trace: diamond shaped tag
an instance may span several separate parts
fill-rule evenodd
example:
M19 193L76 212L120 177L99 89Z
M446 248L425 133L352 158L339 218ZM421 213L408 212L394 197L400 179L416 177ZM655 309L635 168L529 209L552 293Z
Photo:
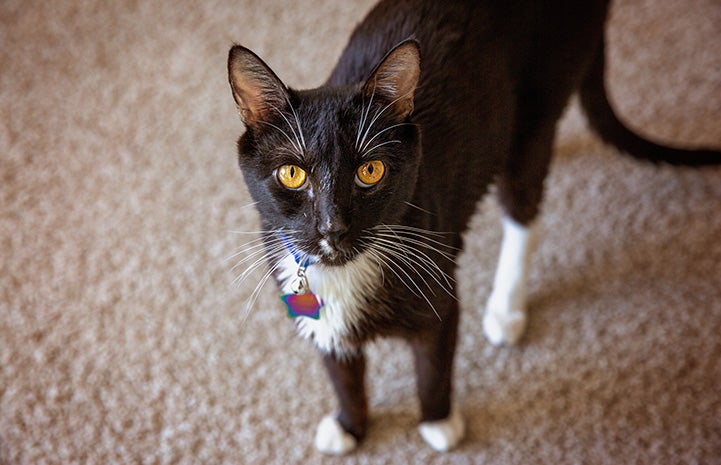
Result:
M323 305L322 301L312 292L309 291L303 294L286 294L281 296L281 300L286 304L289 317L294 318L302 316L308 317L318 320L320 317L320 310Z

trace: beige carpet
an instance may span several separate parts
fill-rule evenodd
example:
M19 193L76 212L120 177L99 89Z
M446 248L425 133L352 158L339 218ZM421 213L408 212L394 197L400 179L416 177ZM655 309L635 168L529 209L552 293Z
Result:
M316 422L336 405L314 349L294 335L273 285L264 287L250 313L244 307L262 273L233 288L236 259L224 260L252 237L230 231L255 231L259 225L235 162L235 140L241 131L226 80L226 51L235 40L259 52L288 84L298 87L316 86L326 77L353 26L370 7L370 2L269 0L141 2L3 0L0 5L0 461L5 464L358 464L721 464L721 167L701 170L658 168L635 162L598 143L574 106L563 121L541 226L542 240L531 274L532 320L527 335L518 348L493 348L482 338L481 319L500 240L499 210L490 199L481 205L460 263L460 294L464 310L457 367L457 396L468 420L468 437L457 450L445 455L430 451L413 427L418 417L409 354L395 341L383 341L369 350L372 422L367 442L350 458L323 458L311 448ZM610 36L613 96L624 117L646 133L662 139L721 146L721 8L717 0L621 0L613 8Z

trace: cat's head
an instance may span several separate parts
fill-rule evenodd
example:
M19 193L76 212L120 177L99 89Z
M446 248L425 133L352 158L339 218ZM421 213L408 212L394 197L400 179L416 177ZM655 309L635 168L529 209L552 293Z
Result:
M364 250L375 228L398 223L415 189L420 158L420 131L411 121L420 70L419 48L415 41L407 41L394 48L370 72L365 81L345 86L323 86L312 90L298 91L288 88L259 57L246 48L235 46L229 52L228 69L231 89L246 131L238 141L239 163L250 192L256 202L264 229L280 236L294 254L311 256L327 265L342 265Z

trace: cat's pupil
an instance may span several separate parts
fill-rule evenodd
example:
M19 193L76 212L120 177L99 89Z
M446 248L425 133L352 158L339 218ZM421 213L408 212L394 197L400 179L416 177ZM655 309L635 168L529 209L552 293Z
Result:
M295 167L291 167L290 170L290 176L291 178L295 178L296 172Z
M373 164L370 164L367 168L368 174L372 175L374 171L374 169Z

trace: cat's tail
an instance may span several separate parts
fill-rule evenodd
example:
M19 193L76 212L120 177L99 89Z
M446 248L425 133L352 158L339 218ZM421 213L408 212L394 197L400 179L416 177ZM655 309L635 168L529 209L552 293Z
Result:
M609 102L604 82L605 64L604 48L602 44L598 49L595 58L584 79L580 88L580 100L591 126L601 137L604 141L611 144L637 158L657 162L664 162L674 165L683 165L696 166L721 164L721 151L704 148L696 149L689 149L677 148L660 145L645 139L626 127L618 118Z

